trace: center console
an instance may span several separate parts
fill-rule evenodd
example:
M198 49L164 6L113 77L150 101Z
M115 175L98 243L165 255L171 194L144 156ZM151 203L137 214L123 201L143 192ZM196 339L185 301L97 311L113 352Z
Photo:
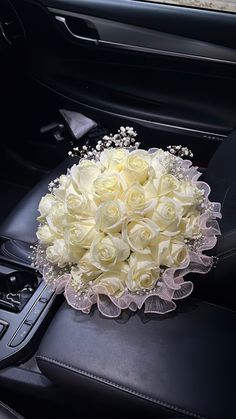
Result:
M53 291L45 284L41 277L30 264L30 260L21 263L13 261L6 257L1 257L0 260L0 369L11 365L15 365L29 358L32 354L37 344L42 333L42 327L46 320L55 311L51 308L54 303L56 297L53 295Z
M48 192L48 183L59 175L66 172L68 167L72 166L76 160L72 158L67 158L53 171L49 174L47 178L38 183L19 203L15 209L9 215L0 226L0 374L2 379L2 374L4 367L14 367L23 363L31 358L40 342L42 335L47 329L47 323L55 312L61 301L45 283L42 278L31 265L32 259L31 249L30 247L37 239L35 232L37 228L38 205L40 200L43 195Z

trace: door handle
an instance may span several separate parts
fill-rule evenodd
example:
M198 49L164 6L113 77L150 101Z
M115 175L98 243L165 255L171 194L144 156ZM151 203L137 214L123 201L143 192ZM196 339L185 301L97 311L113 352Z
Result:
M4 25L0 20L0 35L2 35L6 42L10 45L12 44L11 40L9 39L5 31L4 26ZM7 24L7 23L5 24L6 26Z
M57 15L55 15L55 18L65 32L66 31L70 35L75 38L79 40L90 42L94 44L94 45L98 45L99 44L98 39L95 39L76 34L71 30L67 22L65 17Z

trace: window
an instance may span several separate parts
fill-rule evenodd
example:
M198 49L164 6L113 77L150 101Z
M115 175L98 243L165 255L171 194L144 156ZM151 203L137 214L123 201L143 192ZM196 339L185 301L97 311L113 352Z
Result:
M150 0L153 2L177 5L190 7L207 9L210 10L214 10L228 12L235 12L236 14L236 0Z

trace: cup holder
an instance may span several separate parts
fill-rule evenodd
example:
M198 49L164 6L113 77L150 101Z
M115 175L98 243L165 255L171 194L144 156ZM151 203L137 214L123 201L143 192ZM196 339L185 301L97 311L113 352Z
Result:
M26 270L19 270L15 271L12 271L8 273L0 273L0 308L10 311L17 312L21 311L24 306L30 298L38 286L39 282L38 278L35 272L31 272Z

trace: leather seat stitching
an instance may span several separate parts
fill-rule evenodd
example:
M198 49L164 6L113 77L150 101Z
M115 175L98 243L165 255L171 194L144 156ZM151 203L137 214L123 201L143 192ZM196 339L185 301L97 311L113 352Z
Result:
M235 256L236 252L236 249L232 249L234 250L229 250L229 251L224 253L224 254L222 253L221 255L217 255L218 258L219 256L219 261L222 261L233 256Z
M145 394L137 391L125 386L123 386L112 381L96 375L92 373L82 370L68 364L62 362L55 359L51 358L41 355L39 355L36 359L52 363L78 373L87 377L92 378L105 384L109 384L118 389L128 392L132 394L150 401L160 405L160 406L172 409L178 412L190 415L195 418L200 419L208 419L204 417L197 414L170 404L159 400Z
M4 408L4 409L8 411L15 416L15 417L19 419L23 419L23 417L9 407L9 406L2 402L0 402L0 406Z

